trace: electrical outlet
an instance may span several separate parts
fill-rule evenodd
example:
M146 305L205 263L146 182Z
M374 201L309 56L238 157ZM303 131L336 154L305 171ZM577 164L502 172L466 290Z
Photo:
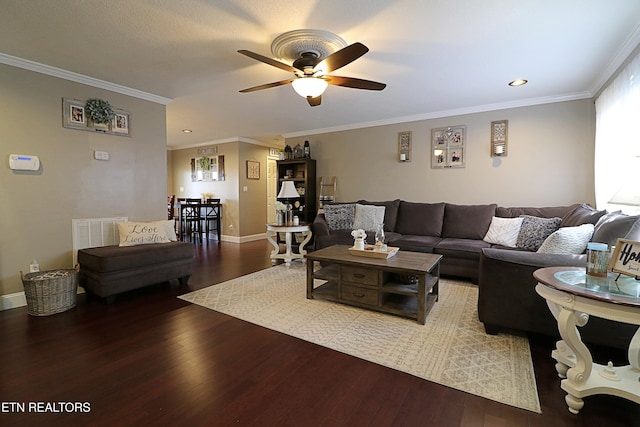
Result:
M94 151L94 159L98 160L102 160L106 161L109 160L109 153L104 151Z

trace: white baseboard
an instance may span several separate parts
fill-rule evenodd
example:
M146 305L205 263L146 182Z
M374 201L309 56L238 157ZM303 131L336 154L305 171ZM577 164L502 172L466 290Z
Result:
M257 234L239 237L237 236L221 235L221 241L225 242L239 243L243 243L260 240L263 240L267 238L266 233Z
M19 292L11 294L0 295L0 311L26 306L26 299L24 291L23 292Z

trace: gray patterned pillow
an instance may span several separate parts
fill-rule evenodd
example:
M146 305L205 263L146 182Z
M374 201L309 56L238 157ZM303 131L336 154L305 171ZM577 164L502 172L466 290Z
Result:
M353 226L355 214L355 204L333 204L323 206L326 221L330 230L351 230Z
M560 227L562 220L561 218L543 218L526 215L522 215L523 221L518 237L516 245L517 248L533 251L537 251L545 240L548 237Z

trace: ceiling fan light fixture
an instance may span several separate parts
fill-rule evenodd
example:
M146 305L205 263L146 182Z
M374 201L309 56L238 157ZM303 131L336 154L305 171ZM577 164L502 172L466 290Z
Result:
M320 78L312 77L302 77L297 79L293 80L292 85L295 91L301 96L305 98L310 97L314 98L323 94L329 84L324 80Z

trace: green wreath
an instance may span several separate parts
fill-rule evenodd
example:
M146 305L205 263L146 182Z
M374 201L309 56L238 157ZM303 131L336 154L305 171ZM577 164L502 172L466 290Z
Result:
M87 115L88 119L95 123L102 124L106 124L110 122L115 116L115 112L113 108L109 102L105 100L99 99L89 99L86 103L85 107L87 111Z
M198 164L201 170L206 171L210 170L210 165L211 163L209 158L207 157L202 157L197 159L198 163Z

